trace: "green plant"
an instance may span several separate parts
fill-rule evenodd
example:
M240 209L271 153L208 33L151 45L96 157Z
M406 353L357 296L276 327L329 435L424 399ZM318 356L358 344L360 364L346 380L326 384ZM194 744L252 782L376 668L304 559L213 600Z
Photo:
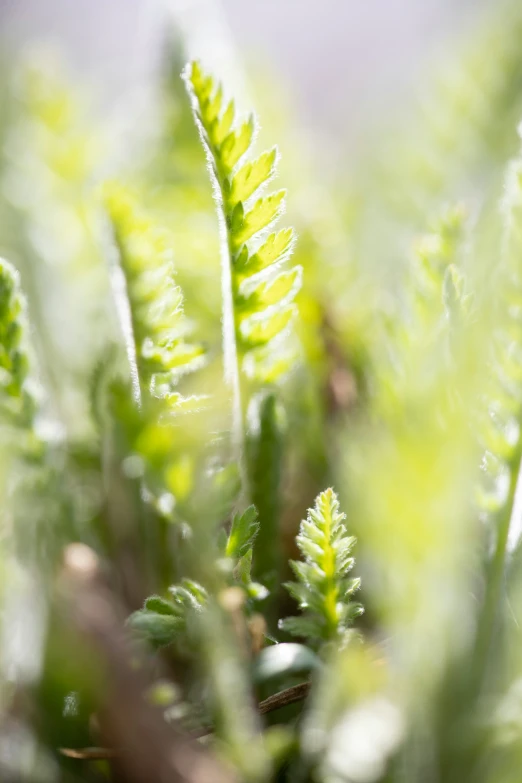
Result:
M75 95L34 63L18 72L1 126L0 247L21 266L0 260L0 456L2 497L0 548L2 779L25 780L217 781L359 783L430 780L515 783L522 757L520 624L522 620L520 508L522 343L522 163L513 141L522 59L517 41L519 6L506 2L443 87L435 90L429 120L413 125L406 145L388 132L379 150L393 146L386 169L363 161L364 181L337 189L308 168L301 145L285 150L294 133L280 105L276 112L281 148L254 154L255 137L266 138L252 115L244 119L219 82L196 61L184 68L171 51L157 133L132 160L94 142L107 134L88 130ZM491 63L483 51L497 42L499 31L506 36L506 48ZM269 190L280 166L290 191ZM65 326L54 310L70 287ZM410 262L393 264L408 235ZM295 229L278 227L285 208Z
M305 562L293 561L292 566L298 581L287 584L287 588L304 612L303 617L286 618L279 623L281 628L296 636L307 638L315 643L329 641L342 644L355 617L362 613L362 607L350 601L352 594L360 587L360 578L347 579L347 575L352 569L354 562L352 555L355 539L347 536L344 522L346 515L340 513L338 499L332 489L328 489L317 498L314 509L309 511L307 518L301 524L300 532L296 540Z

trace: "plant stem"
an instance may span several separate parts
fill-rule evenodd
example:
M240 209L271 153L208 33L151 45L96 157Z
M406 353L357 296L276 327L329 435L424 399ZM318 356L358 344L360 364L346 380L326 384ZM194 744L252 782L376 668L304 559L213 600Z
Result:
M304 682L286 689L271 696L259 703L258 708L260 714L263 715L283 707L305 699L310 691L311 686L311 682Z
M494 554L489 566L482 612L479 618L476 639L476 655L473 673L473 683L479 686L486 672L488 660L504 575L507 547L515 497L521 471L522 449L522 438L520 438L516 451L509 463L510 480L508 496L497 520L497 540Z

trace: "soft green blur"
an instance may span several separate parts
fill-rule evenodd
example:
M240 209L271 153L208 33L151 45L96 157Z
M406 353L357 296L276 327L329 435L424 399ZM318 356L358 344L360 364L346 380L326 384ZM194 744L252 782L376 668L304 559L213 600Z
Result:
M4 66L0 104L0 252L20 273L20 301L11 292L17 277L7 264L0 275L0 778L26 781L141 780L113 770L107 760L72 759L62 749L82 749L105 744L107 735L135 741L131 689L116 721L117 660L166 720L186 732L205 733L197 745L234 781L518 783L522 761L522 502L518 485L522 457L522 156L516 124L522 119L522 5L499 1L440 68L402 117L370 131L366 153L355 163L346 149L334 181L322 169L320 144L298 125L263 69L250 75L260 119L259 154L276 141L281 155L277 186L288 188L284 227L294 226L298 238L291 265L303 268L292 337L299 345L298 358L284 377L242 380L244 441L237 450L231 393L223 379L223 311L219 233L205 155L181 76L184 42L172 41L164 63L155 133L120 135L87 107L83 86L67 82L67 68L38 55ZM254 705L292 686L311 681L308 699L260 715ZM100 590L100 615L120 618L95 634L83 604ZM357 596L366 613L356 621L347 597L359 586L343 579L352 568L362 584ZM256 316L256 302L236 290L234 306ZM290 561L307 561L289 592ZM323 614L337 618L329 633L322 633ZM297 530L320 495L315 528L313 515Z

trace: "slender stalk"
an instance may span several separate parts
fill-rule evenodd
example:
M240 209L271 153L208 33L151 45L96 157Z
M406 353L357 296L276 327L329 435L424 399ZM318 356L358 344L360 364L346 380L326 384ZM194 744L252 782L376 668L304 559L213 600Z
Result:
M473 682L479 685L485 675L491 646L504 575L509 534L516 492L521 473L522 447L522 437L519 442L515 453L509 463L510 479L508 497L497 519L497 538L495 551L488 570L486 588L482 611L479 620L476 638L476 652L475 665L473 671Z
M232 438L240 468L243 474L242 479L246 480L247 473L243 466L243 459L245 443L244 411L243 407L236 333L234 302L234 293L232 272L233 260L233 255L224 206L226 196L223 188L224 182L224 176L216 168L212 167L214 175L214 194L219 223L222 299L222 317L223 327L222 332L225 380L231 390L232 398Z

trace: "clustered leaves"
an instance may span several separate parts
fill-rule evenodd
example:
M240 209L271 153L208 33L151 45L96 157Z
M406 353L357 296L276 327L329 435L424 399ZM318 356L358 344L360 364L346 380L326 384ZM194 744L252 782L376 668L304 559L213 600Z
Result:
M94 776L93 755L115 761L118 777L149 775L200 783L199 775L220 781L416 781L431 777L449 782L512 783L522 762L520 625L522 620L521 538L515 527L522 456L522 158L509 165L501 214L497 208L500 173L494 165L514 128L511 118L522 60L516 38L517 23L495 65L474 62L448 94L435 128L408 157L397 181L373 195L366 182L360 208L344 193L316 194L297 219L304 227L304 248L291 228L279 228L287 192L269 189L277 173L278 149L255 154L257 120L241 117L217 80L193 61L173 90L161 130L142 161L118 175L128 184L98 183L88 138L80 133L67 96L47 90L36 73L24 84L26 123L14 123L8 136L5 186L32 259L23 269L31 308L44 325L53 301L35 275L41 245L49 262L61 231L44 232L48 215L61 228L77 251L65 265L80 290L89 277L85 258L107 278L104 296L120 322L116 339L100 317L104 340L74 382L83 389L77 415L80 428L64 426L61 369L53 364L54 336L39 359L50 393L43 416L33 397L26 306L14 267L0 259L0 430L6 447L0 454L3 498L0 569L19 571L21 582L0 584L1 616L33 620L40 600L42 621L29 641L34 662L13 665L9 639L26 639L28 628L2 626L2 663L10 678L3 723L10 732L13 705L39 765L45 745ZM416 204L406 224L379 214L379 197L406 211L405 175L418 165L408 197ZM412 225L426 228L403 269L393 257ZM393 262L393 286L371 268L375 251ZM361 579L353 576L356 541L368 618L359 631ZM464 106L473 71L491 74ZM6 770L0 753L0 777L33 779L24 766ZM369 267L363 272L342 254L352 243ZM185 298L205 338L204 350L184 313ZM498 148L488 137L503 121L509 129ZM34 780L61 775L59 763L36 771ZM22 207L15 202L35 173L35 188ZM53 294L66 282L49 263ZM445 146L456 172L438 169ZM349 523L331 486L333 481L346 499ZM154 693L159 710L150 714L142 695ZM133 755L138 729L157 720L140 738L139 757ZM473 191L481 194L464 208L457 199ZM199 763L185 765L184 748L196 754ZM11 558L11 529L22 545ZM392 301L388 319L374 304ZM35 348L48 337L37 323ZM468 145L469 155L456 162L454 152ZM63 218L70 193L74 220ZM219 221L207 203L212 187ZM483 96L491 98L500 116L494 118ZM434 199L450 191L449 208ZM295 579L282 585L287 564ZM307 178L299 168L292 188ZM177 685L161 688L160 674ZM202 141L211 188L202 165ZM455 143L459 117L464 136ZM307 284L298 300L304 267ZM222 296L216 294L220 266ZM44 580L48 560L53 579Z
M174 265L172 244L166 231L144 215L126 190L116 185L106 187L106 204L111 221L119 259L125 278L129 306L119 297L120 314L123 330L126 336L132 368L139 377L134 380L143 384L148 392L157 397L168 398L171 403L180 402L180 395L173 391L180 377L200 367L204 361L204 350L202 346L187 341L188 326L183 314L183 297L181 289L174 283Z
M360 579L347 577L355 563L352 553L356 538L347 535L345 523L346 515L340 512L338 497L331 488L321 493L316 500L314 508L309 510L307 518L303 520L296 541L305 561L290 562L298 581L285 585L303 611L302 617L290 617L280 621L280 628L296 636L308 638L313 645L329 642L344 643L355 618L362 613L362 606L350 600L360 586Z
M202 586L191 580L185 578L180 584L169 588L169 599L154 595L145 600L143 608L132 614L128 621L130 627L154 646L162 646L170 644L177 638L182 637L187 631L187 618L191 612L201 612L208 599L207 593Z
M204 587L193 580L183 579L180 585L170 586L168 599L157 596L151 596L145 600L143 608L132 614L128 621L130 626L153 645L160 646L168 645L185 637L187 629L187 618L192 611L200 612L204 610L208 601L208 594ZM241 587L250 602L261 601L267 597L267 590L261 585L252 581L251 573L254 542L259 529L259 523L255 506L250 506L242 513L236 513L233 517L228 537L222 529L217 537L217 555L221 560L222 571L228 577L226 581L232 586L236 585Z

